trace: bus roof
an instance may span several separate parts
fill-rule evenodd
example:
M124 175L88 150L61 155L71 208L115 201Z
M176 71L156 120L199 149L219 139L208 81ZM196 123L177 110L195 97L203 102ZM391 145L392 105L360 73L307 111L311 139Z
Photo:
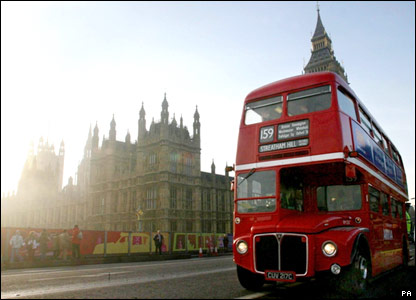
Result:
M310 73L291 77L277 81L271 83L258 88L247 95L246 100L248 101L264 97L269 96L274 93L283 93L292 90L298 89L304 87L310 86L324 82L329 81L336 81L342 85L348 92L356 98L357 98L355 94L349 87L347 83L337 74L333 72L317 72L315 73Z
M259 99L275 94L279 94L298 89L305 87L312 86L324 82L335 81L341 85L345 90L353 96L364 111L372 120L377 127L390 142L397 151L397 149L382 128L363 103L345 81L337 74L333 72L326 71L322 72L309 73L291 77L276 81L268 84L256 89L249 93L246 97L245 102L250 102L253 100Z

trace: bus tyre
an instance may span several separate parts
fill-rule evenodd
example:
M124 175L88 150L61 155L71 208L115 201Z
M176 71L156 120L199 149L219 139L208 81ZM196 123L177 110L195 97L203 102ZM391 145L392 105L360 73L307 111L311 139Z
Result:
M407 241L404 239L403 238L402 255L403 259L402 263L402 267L406 269L408 267L409 259L409 254Z
M371 261L369 257L365 252L360 249L356 254L351 265L347 269L343 277L340 281L340 288L345 292L353 296L358 296L364 293L368 287L369 281L371 274Z
M265 280L263 276L259 274L253 273L248 270L237 265L237 273L239 281L242 286L248 290L255 291L256 291L260 290L264 284Z

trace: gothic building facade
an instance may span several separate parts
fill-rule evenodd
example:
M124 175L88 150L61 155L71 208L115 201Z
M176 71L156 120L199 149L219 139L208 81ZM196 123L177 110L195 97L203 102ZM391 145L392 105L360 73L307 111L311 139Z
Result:
M44 142L43 138L41 137L38 144L36 153L32 142L18 185L17 193L2 195L1 204L1 226L8 226L31 227L36 226L43 228L53 228L54 224L62 223L67 219L71 224L73 223L70 219L74 201L68 201L68 193L69 187L62 191L63 172L65 151L64 142L61 142L57 155L53 145L49 145L48 141Z
M227 172L224 176L215 174L215 167L213 163L211 173L201 172L201 131L200 116L197 108L194 114L193 134L184 126L182 116L178 124L174 115L170 122L169 115L168 102L165 95L163 100L160 123L152 120L148 131L146 127L146 115L143 103L139 113L137 142L132 143L130 133L127 133L123 142L117 140L116 122L114 116L110 124L109 139L104 138L99 148L98 125L95 126L93 135L88 136L83 158L78 171L78 183L88 189L88 220L85 226L92 229L113 230L138 230L141 224L141 230L148 231L159 230L177 232L231 232L231 225L233 204L229 178ZM138 211L142 212L138 221Z
M151 122L149 129L146 128L146 115L143 103L139 113L137 140L133 144L128 131L123 141L118 141L114 115L111 121L108 138L103 138L100 147L98 123L92 133L90 128L84 150L84 155L79 165L75 186L71 178L63 190L59 192L58 185L62 186L62 169L60 164L59 173L45 182L52 182L44 189L40 190L42 174L33 172L46 164L40 158L46 157L42 149L36 155L30 155L19 185L18 194L2 198L2 226L53 228L70 228L77 223L82 229L100 230L129 231L202 232L227 233L232 232L233 195L229 188L231 179L226 171L224 175L216 175L214 161L211 166L211 173L201 172L201 127L198 109L194 112L192 136L181 118L178 124L175 117L169 118L168 102L165 95L162 104L161 118L159 122ZM39 190L39 197L23 210L21 204L34 197L29 195L32 190ZM56 159L63 164L63 143ZM38 167L33 167L33 162L38 161ZM49 149L49 156L54 157Z
M330 71L334 72L338 74L348 83L348 79L344 69L341 65L337 60L334 54L334 51L332 47L332 42L325 29L323 25L321 20L319 6L317 10L318 16L316 27L313 36L311 40L312 44L311 56L308 63L304 68L304 73L311 73L325 71Z

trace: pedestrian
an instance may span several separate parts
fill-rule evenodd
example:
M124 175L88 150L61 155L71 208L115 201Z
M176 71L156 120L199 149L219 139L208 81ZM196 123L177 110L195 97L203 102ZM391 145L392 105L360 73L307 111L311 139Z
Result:
M228 238L226 234L224 234L223 240L224 252L227 252L228 250Z
M412 223L410 215L406 209L406 216L407 230L409 241L412 242L413 238L412 233L411 235L412 229Z
M58 233L54 233L52 236L52 240L53 258L56 259L57 259L59 255L60 251L60 246Z
M67 260L67 255L71 245L71 238L67 231L68 230L63 230L63 231L59 236L60 252L61 252L59 256L61 258L64 260Z
M163 238L164 238L162 234L160 234L160 230L158 230L156 235L155 235L153 239L155 243L155 253L157 253L159 248L159 254L162 254L162 250Z
M82 237L82 233L78 227L78 225L74 225L74 227L72 230L72 258L80 259L80 245Z
M41 260L44 260L46 256L46 253L48 249L48 242L50 239L48 234L46 230L47 229L43 229L40 235L39 240L41 256Z
M30 262L33 262L34 260L34 254L39 245L34 231L30 231L29 235L26 240L26 245L28 253L28 258Z
M20 233L20 230L16 230L15 234L14 234L10 240L10 244L12 247L10 262L13 263L15 258L20 261L21 259L19 252L21 247L25 245L23 238Z

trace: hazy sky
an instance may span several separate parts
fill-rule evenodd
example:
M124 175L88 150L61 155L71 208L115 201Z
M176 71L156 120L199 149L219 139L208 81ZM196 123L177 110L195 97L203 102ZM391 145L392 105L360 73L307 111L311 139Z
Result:
M65 144L64 186L70 176L74 177L82 156L90 125L98 123L100 146L104 134L108 139L111 119L114 113L118 140L123 141L129 129L133 142L137 139L139 112L143 101L148 129L153 118L159 121L164 92L169 102L170 118L183 116L184 123L192 133L193 114L197 105L201 123L201 163L203 171L209 171L214 158L217 173L223 174L225 165L234 163L239 123L244 99L250 91L273 81L300 74L310 57L311 39L317 20L316 2L50 2L13 2L1 1L1 193L15 190L32 140L36 149L40 136L54 145L57 153L61 139ZM366 106L401 153L408 179L409 197L415 197L415 6L412 2L337 2L320 2L320 12L323 24L332 40L336 58L344 65L352 88Z

